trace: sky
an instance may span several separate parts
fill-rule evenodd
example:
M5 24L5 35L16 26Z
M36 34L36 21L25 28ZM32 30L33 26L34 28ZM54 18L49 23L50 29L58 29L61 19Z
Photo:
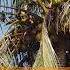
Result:
M3 22L0 21L0 26L1 24L0 31L0 41L4 35L7 31L9 27L9 25L7 25ZM8 4L7 5L6 0L1 0L0 6L1 5L5 6L3 5L11 7L11 1L13 0L8 0ZM4 11L7 12L11 12L11 9L9 8L5 9L7 8L0 7L0 12ZM7 14L6 18L8 16ZM2 26L2 30L1 28ZM3 32L2 33L2 31L3 31Z

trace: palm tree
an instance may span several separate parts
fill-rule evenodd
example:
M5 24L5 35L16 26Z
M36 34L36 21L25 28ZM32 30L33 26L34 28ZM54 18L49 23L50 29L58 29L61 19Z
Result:
M13 0L12 3L13 1L12 5L15 7L6 7L4 6L2 7L14 9L16 11L12 14L16 17L12 19L7 23L7 25L11 24L10 29L10 31L6 33L6 34L3 40L2 39L3 45L0 47L2 47L1 55L3 55L3 59L2 57L1 60L4 60L5 58L5 64L7 61L7 65L5 65L3 61L0 62L2 62L1 65L3 66L29 66L38 67L36 66L41 67L39 66L48 67L57 67L61 64L58 64L59 62L58 58L51 44L48 34L52 32L54 33L54 29L53 31L54 28L57 35L59 31L59 29L64 31L65 33L66 24L68 25L69 24L69 20L70 18L65 21L67 23L65 24L64 22L63 24L61 23L65 20L63 20L66 15L69 16L66 14L69 14L69 0L66 2L63 0L47 0L49 1L43 0L38 0L34 1L30 0ZM56 21L52 20L52 18L55 19L56 17ZM5 53L6 53L7 57L3 54L2 53ZM63 7L61 11L61 8L61 3ZM61 16L63 17L58 17L58 15ZM66 9L68 11L65 11L65 7ZM52 16L55 14L56 14L56 16ZM62 2L63 2L65 3L62 4ZM60 26L61 28L58 27ZM64 24L64 28L63 26ZM37 54L37 58L36 56ZM8 60L7 58L8 56ZM58 11L55 11L56 10ZM47 18L48 17L50 18Z

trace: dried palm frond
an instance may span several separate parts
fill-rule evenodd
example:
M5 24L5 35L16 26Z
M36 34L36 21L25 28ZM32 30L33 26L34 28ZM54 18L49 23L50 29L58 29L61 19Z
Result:
M50 10L51 8L51 3L50 5L47 1L43 0L37 0L37 2L42 8L45 14L47 14L49 8Z
M59 32L63 32L66 33L64 32L69 31L69 27L70 21L69 22L70 18L70 8L69 10L70 5L69 0L65 1L67 2L62 2L59 4L57 5L59 6L55 5L52 10L49 10L49 11L46 18L47 20L46 24L47 22L47 26L49 33L55 33L55 31L57 35ZM56 10L56 11L55 12L55 10Z
M60 18L61 30L65 32L64 33L68 30L69 32L70 28L69 30L70 26L70 4L69 0L63 4L63 9L61 13L60 14Z
M44 23L43 20L43 19L39 18L40 17L36 15L36 13L34 14L28 11L29 13L21 11L19 11L19 13L17 15L17 19L14 19L9 22L9 23L13 25L11 26L14 26L14 30L8 34L7 35L9 36L6 36L7 39L3 41L3 45L2 43L0 49L1 50L0 61L4 63L0 63L0 65L5 66L17 66L14 55L13 54L14 52L19 52L19 48L21 49L21 47L30 47L29 43L30 44L32 41L34 40L31 40L35 38L35 34L36 36L38 40L39 42L40 40L40 48L37 55L36 60L33 66L34 67L57 67L61 64L58 64L59 62L58 58L52 46L48 35L48 31L47 31L45 23L46 23L45 19L44 19ZM65 18L63 17L67 16L70 11L69 10L70 4L69 6L69 1L67 1L64 5L64 7L62 11L59 16L62 16L60 17L54 17L58 20L55 21L55 23L50 20L49 19L49 23L50 21L49 26L51 26L51 24L55 26L56 25L57 32L58 34L59 26L60 24L61 26L61 28L64 29L65 32L65 28L68 28L66 27L70 28L70 17L65 21L67 22L63 22ZM47 12L49 11L48 8L52 9L50 8L52 5L52 3L50 7L48 7L48 3L49 5L48 1L46 4L45 1L41 0L37 0L37 4L38 2L44 11L46 15L47 14L48 14ZM54 0L53 4L54 3L61 2L61 0ZM43 25L42 29L41 27L39 24L40 23L42 23L43 21ZM14 45L14 49L13 50L9 49L9 47L13 47ZM17 29L18 24L19 26L20 24L21 28ZM38 8L34 7L32 8L36 9ZM37 35L36 35L37 31L39 31ZM33 25L34 27L34 28L30 26ZM12 46L8 46L11 44L12 44ZM56 13L58 13L57 16L58 16L59 12ZM33 32L30 30L34 30ZM21 42L23 39L23 43ZM31 50L30 48L30 51L32 54ZM35 9L34 13L36 11ZM51 17L50 17L51 19L53 18ZM8 52L8 50L9 51L9 55ZM3 52L5 54L2 54ZM5 60L5 61L2 60L6 59ZM61 20L58 19L60 18ZM60 23L58 22L61 21ZM7 63L6 65L4 64ZM24 30L25 28L25 32ZM24 44L25 42L25 46ZM7 53L5 53L6 51ZM18 53L14 53L16 54ZM11 62L12 60L12 64ZM39 27L36 27L37 26ZM51 29L52 31L52 28ZM70 29L69 30L70 32ZM41 31L42 30L42 33ZM22 48L23 49L25 48ZM2 58L1 56L2 55Z
M15 19L13 19L10 21L5 25L11 24L15 24L19 22L19 20Z
M10 50L8 46L9 45L9 41L6 40L6 43L4 40L1 47L0 48L0 68L1 66L4 67L12 67L17 66L16 63L15 57L14 56Z
M65 0L51 0L49 1L53 3L51 4L57 4Z
M48 36L48 32L45 25L45 21L43 24L42 31L42 33L40 43L40 49L39 50L34 64L33 67L58 67L59 65L59 63L58 65L59 61L55 52L51 44L50 40Z

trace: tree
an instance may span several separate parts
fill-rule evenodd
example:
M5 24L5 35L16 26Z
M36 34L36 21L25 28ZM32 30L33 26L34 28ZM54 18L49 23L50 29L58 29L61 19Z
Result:
M26 66L41 67L39 66L48 67L57 67L61 64L58 64L59 62L56 54L51 44L48 34L54 33L54 28L57 35L59 31L59 29L61 30L64 28L61 26L63 21L64 16L69 13L69 9L68 11L69 5L69 0L66 3L65 0L63 4L62 5L62 0L47 0L49 1L43 0L38 0L34 1L30 0L24 0L26 1L22 0L23 1L19 0L13 0L13 5L16 5L16 8L12 8L15 9L15 15L14 13L15 18L11 19L7 24L7 25L11 24L11 31L7 33L5 37L3 43L4 41L3 47L4 47L6 51L3 50L4 54L8 49L8 52L6 53L10 53L10 57L8 58L14 62L11 63L14 64L9 66L23 66L24 61L28 62L28 65ZM63 17L58 17L58 15L62 16ZM65 8L67 9L66 13L65 11ZM68 21L69 22L68 18L66 21L66 22ZM13 58L11 59L10 58L11 56ZM66 7L64 8L62 8L62 6L64 7ZM25 52L25 56L23 55ZM59 19L63 18L62 19L62 20ZM61 28L61 29L59 28L60 26ZM65 23L68 24L70 23ZM10 65L5 65L8 66ZM64 14L63 12L64 12L65 12ZM55 17L54 15L55 13ZM54 20L55 18L55 22ZM47 19L47 23L46 21ZM37 58L36 56L37 54ZM25 67L25 64L24 65Z

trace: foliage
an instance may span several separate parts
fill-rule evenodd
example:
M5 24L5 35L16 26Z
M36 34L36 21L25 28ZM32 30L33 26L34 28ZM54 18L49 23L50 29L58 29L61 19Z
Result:
M62 27L62 26L66 24L70 25L69 22L69 18L67 19L68 23L63 22L64 18L65 19L64 17L70 13L69 10L69 1L65 2L62 4L62 2L62 0L48 0L50 1L42 0L33 1L31 0L13 0L13 5L17 6L16 7L15 10L15 14L16 12L15 16L14 14L15 18L9 19L11 20L7 23L5 24L7 25L11 24L10 31L6 33L5 37L2 42L1 46L2 50L1 53L3 53L5 54L3 54L2 54L3 58L0 58L3 61L1 61L3 65L1 66L23 66L24 61L27 61L28 63L27 67L28 66L38 67L42 66L40 67L57 67L61 64L57 64L59 63L58 58L51 44L48 34L48 32L53 32L54 34L56 29L56 32L58 35L59 29L61 30L63 30L61 29L65 27L67 26ZM18 56L20 56L20 61L18 57ZM48 21L49 22L46 22L46 18ZM61 3L62 5L62 8L60 5ZM26 55L25 57L24 59L24 55ZM5 60L3 63L4 58ZM60 27L62 28L60 29L59 26ZM5 52L6 52L7 52L6 55ZM4 64L7 63L7 65ZM18 9L16 9L17 8L18 6ZM22 59L21 57L22 54ZM59 18L58 16L59 14ZM46 25L47 23L47 27ZM9 50L9 54L8 52ZM11 60L11 61L8 61L10 60ZM12 61L12 65L11 62ZM47 15L47 18L46 17Z
M64 0L50 0L50 2L53 2L51 3L56 4L57 2L57 4L63 1Z
M44 21L42 29L42 33L40 43L40 47L37 55L36 60L33 66L34 67L58 67L59 65L59 63L58 65L59 61L55 52L51 44L50 40L48 36L48 34L45 23Z
M68 31L69 33L70 31L70 8L69 10L70 5L69 0L67 2L63 4L63 9L60 14L60 20L61 28L64 32L64 33Z

